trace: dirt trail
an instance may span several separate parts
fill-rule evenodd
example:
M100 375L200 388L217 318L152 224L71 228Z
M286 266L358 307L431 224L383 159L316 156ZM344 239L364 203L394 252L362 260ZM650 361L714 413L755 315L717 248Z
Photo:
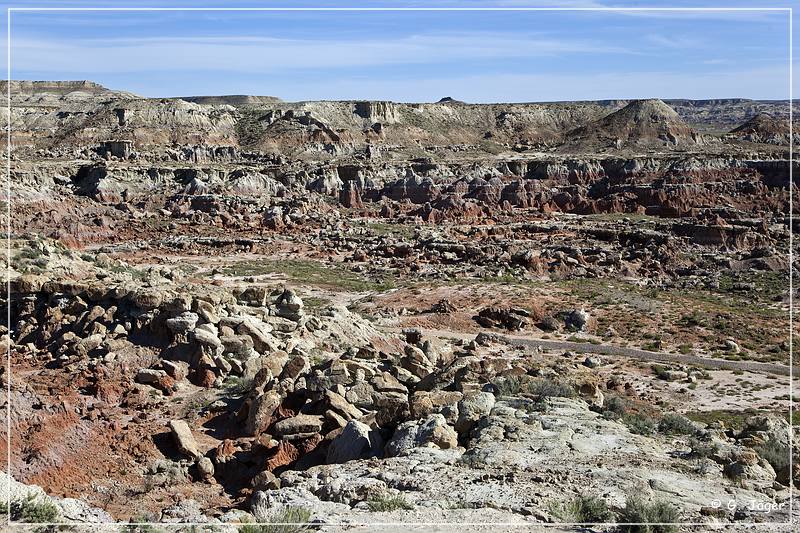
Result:
M578 352L628 357L647 361L693 365L711 369L734 370L739 370L751 372L764 372L779 375L790 375L790 367L785 365L747 361L733 361L689 355L655 352L634 348L602 344L587 343L558 340L548 340L524 335L502 334L495 334L498 338L508 343L529 348L535 348L539 347L558 350L570 350ZM425 335L442 338L461 339L474 339L474 334L423 328L417 328ZM400 332L403 328L385 328L391 331Z

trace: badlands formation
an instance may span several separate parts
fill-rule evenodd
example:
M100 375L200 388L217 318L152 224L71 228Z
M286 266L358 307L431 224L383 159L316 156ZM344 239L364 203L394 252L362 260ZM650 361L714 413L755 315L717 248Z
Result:
M84 82L11 82L10 116L1 104L11 130L9 284L2 294L11 314L0 332L11 350L0 374L11 431L3 423L2 499L13 522L64 522L81 531L366 531L381 523L384 531L447 529L445 523L484 523L483 529L666 531L722 529L788 531L790 490L799 488L797 430L790 415L789 289L790 197L789 128L787 102L741 100L649 100L472 105L446 97L434 104L363 101L288 102L266 96L208 96L150 99ZM640 522L680 522L696 526L635 526ZM255 522L294 522L297 526L244 525Z

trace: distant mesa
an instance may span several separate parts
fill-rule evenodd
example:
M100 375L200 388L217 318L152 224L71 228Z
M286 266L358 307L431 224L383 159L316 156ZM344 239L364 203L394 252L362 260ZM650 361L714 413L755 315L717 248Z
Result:
M741 125L730 131L730 133L739 136L754 135L779 135L788 133L788 121L777 119L771 115L765 113L761 113L754 116Z
M180 97L181 100L199 104L220 105L270 104L284 102L280 98L273 96L241 95L220 95L218 96L196 96Z
M12 92L16 94L37 94L41 93L56 94L65 94L76 92L95 93L95 94L112 92L109 89L95 82L84 80L58 81L12 80L10 83ZM9 82L5 80L0 81L0 91L5 92L9 89Z
M679 145L700 143L700 136L684 122L675 110L659 99L634 100L621 109L587 125L575 129L567 134L567 142L587 144L611 144L616 147L644 145Z
M789 142L789 134L790 130L787 118L780 119L766 113L759 113L752 117L743 124L733 129L729 132L729 136L745 141L757 143L776 144L784 144ZM796 143L798 138L798 124L795 122L794 127L793 136Z
M437 103L447 103L464 104L465 102L458 100L455 99L451 97L447 96L440 99Z

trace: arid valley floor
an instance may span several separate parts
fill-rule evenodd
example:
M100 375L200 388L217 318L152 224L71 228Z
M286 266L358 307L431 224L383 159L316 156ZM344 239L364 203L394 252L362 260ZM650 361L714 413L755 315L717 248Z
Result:
M86 82L11 82L11 125L10 195L10 320L0 331L11 352L1 376L10 428L2 427L2 497L14 522L83 522L85 531L116 530L111 522L205 523L219 531L261 531L243 522L304 522L317 529L363 531L378 523L523 523L535 531L555 523L598 522L592 530L650 531L611 524L643 521L705 524L693 529L787 530L790 487L800 488L798 432L789 415L789 197L789 141L788 102L739 100L652 100L470 105L450 98L419 104L367 101L286 102L273 97L233 96L149 99ZM408 526L382 526L381 531L412 531Z

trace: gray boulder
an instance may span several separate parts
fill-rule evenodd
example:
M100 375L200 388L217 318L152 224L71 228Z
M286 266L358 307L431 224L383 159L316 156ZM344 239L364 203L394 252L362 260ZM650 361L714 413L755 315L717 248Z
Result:
M286 438L290 438L294 437L301 438L312 435L319 432L322 428L322 417L314 415L301 414L296 416L279 421L273 425L272 430L276 435Z
M302 311L303 307L303 303L299 296L291 289L286 288L276 301L277 315L284 318L295 321L299 321L303 315Z
M579 331L583 331L587 329L591 318L588 312L583 309L574 309L566 317L565 324L568 329Z
M199 315L193 312L185 312L175 317L166 320L166 327L176 334L184 334L194 329L199 319Z
M422 420L406 422L398 426L392 438L387 445L385 450L387 456L395 456L407 454L413 449L419 447L437 447L441 449L448 449L458 447L458 436L455 430L447 424L443 415L436 413Z
M483 416L487 416L491 411L495 404L495 399L494 395L488 392L481 392L466 397L458 402L458 417L455 426L456 431L462 435L468 434L474 426Z
M350 420L345 426L342 431L330 444L327 455L327 463L342 463L357 459L380 456L384 446L384 442L378 431L372 429L365 424L356 420Z

